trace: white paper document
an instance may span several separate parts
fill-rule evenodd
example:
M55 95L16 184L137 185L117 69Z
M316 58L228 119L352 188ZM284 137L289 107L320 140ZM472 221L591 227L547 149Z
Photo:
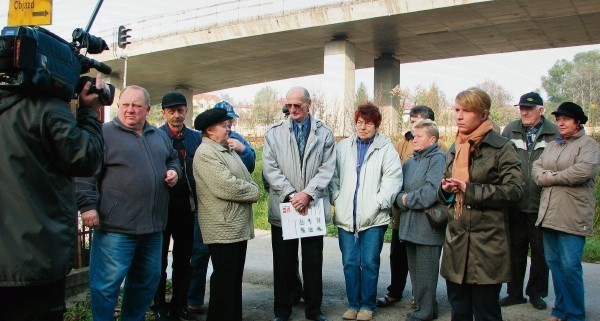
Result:
M281 203L280 208L283 237L284 240L301 238L305 237L314 236L325 235L326 231L325 217L324 213L323 200L322 198L315 202L308 208L307 215L300 215L290 203Z

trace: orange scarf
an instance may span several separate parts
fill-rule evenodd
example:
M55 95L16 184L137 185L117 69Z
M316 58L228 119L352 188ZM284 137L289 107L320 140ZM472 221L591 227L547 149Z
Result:
M468 182L470 181L469 168L469 162L471 154L479 144L485 135L489 132L493 130L493 123L489 118L484 121L472 132L468 135L461 134L460 132L456 134L455 150L456 152L454 162L452 169L452 178ZM456 197L454 207L455 208L454 219L457 220L462 214L465 193L461 191L456 194Z

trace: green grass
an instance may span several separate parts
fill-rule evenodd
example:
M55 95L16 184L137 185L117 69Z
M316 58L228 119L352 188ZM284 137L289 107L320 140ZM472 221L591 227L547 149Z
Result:
M268 193L264 190L264 186L262 182L262 149L256 148L256 164L255 169L252 175L254 180L258 183L260 190L260 198L258 202L253 205L254 215L254 224L256 229L270 230L270 225L268 222ZM588 237L584 249L582 261L589 262L600 263L600 172L597 179L596 196L596 212L594 224L595 233L592 237ZM337 237L337 228L330 223L327 227L327 236ZM388 228L384 237L385 242L389 242L391 239L391 228Z

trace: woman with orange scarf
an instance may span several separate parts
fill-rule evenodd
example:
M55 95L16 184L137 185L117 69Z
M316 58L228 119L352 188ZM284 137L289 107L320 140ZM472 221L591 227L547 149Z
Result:
M518 156L510 141L493 131L493 124L489 117L491 102L489 95L479 88L470 88L457 94L454 106L456 123L458 130L455 143L449 150L447 155L446 172L438 194L441 201L452 205L444 243L440 273L446 280L448 298L452 308L452 321L473 320L473 315L477 321L501 321L502 317L499 297L502 284L510 279L510 263L507 222L509 206L519 201L523 194L522 185L522 175Z

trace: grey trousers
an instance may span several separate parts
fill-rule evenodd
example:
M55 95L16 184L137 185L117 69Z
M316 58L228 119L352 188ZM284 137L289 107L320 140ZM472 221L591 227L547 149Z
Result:
M416 307L415 311L411 313L408 319L412 321L427 320L432 320L438 312L437 306L436 295L437 284L439 273L439 264L442 246L437 246L421 245L409 242L406 242L406 248L410 275Z

